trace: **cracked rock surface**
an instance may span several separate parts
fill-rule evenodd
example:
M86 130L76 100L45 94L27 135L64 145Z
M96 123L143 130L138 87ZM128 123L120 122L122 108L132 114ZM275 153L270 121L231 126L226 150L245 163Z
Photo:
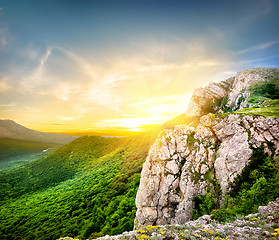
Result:
M203 88L199 88L194 91L193 95L189 104L186 112L186 116L201 116L208 113L210 107L210 112L218 112L223 113L225 109L230 109L233 111L243 108L254 106L246 100L250 97L249 87L253 84L262 83L268 82L274 79L277 74L279 74L279 69L273 68L252 68L238 71L235 77L232 77L224 81L217 83L210 83L207 87Z
M267 118L259 116L241 116L237 114L230 114L225 117L220 117L213 120L211 113L200 118L200 123L196 128L185 125L177 125L174 130L166 130L162 132L151 147L147 158L143 166L140 183L136 199L136 203L137 211L135 221L135 228L148 225L184 224L191 219L193 207L193 197L196 195L204 195L208 181L206 181L206 175L210 175L219 181L223 195L229 190L228 186L241 171L249 160L252 154L252 147L258 147L263 145L266 152L271 154L270 150L266 142L274 143L275 153L278 154L279 148L279 119Z

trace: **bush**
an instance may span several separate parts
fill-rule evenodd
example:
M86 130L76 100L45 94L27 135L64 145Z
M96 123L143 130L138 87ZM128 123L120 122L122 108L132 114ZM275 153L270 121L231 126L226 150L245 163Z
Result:
M263 84L258 84L254 86L249 89L251 94L250 101L256 99L254 98L260 96L272 99L278 99L279 97L279 88L276 84L270 83L265 83Z
M234 217L235 216L234 212L230 209L214 209L211 213L211 218L219 222L224 222L230 218Z

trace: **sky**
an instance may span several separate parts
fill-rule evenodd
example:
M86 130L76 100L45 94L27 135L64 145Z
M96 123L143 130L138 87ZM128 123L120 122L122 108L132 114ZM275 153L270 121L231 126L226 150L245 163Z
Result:
M193 91L199 87L204 87L210 83L224 80L236 74L238 70L256 67L279 67L279 1L275 0L183 0L131 0L127 1L117 0L0 0L0 119L11 119L26 127L40 131L79 134L114 135L127 135L150 129L157 124L161 124L185 112Z

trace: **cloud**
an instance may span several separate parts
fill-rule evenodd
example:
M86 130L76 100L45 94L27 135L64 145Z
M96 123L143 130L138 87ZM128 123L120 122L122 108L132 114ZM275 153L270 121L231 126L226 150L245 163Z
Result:
M262 17L271 13L273 9L273 4L271 0L260 0L256 1L253 0L249 1L241 1L240 4L242 5L241 9L244 9L245 13L244 11L243 17L239 19L240 23L239 26L244 27L246 27L250 24Z
M50 47L48 47L44 55L39 59L39 63L35 69L26 77L24 77L20 84L20 91L23 92L34 92L38 91L37 87L40 86L41 88L43 84L48 82L47 81L45 78L46 68L45 70L45 65L52 52L52 48Z
M177 94L179 95L175 95L163 96L154 98L150 98L143 101L139 101L135 103L129 104L128 107L133 109L134 111L139 112L143 111L144 112L148 114L146 115L158 115L162 116L169 115L178 115L184 112L189 101L191 96L189 94L188 96L184 94Z
M7 92L13 89L12 88L11 84L9 84L8 79L9 78L5 77L1 79L0 82L0 92Z
M69 121L74 119L74 117L70 117L58 116L58 118L65 121Z
M30 45L30 53L26 52L26 58L31 62L27 67L32 68L17 88L26 94L19 94L24 105L24 97L27 101L37 100L29 105L38 107L47 114L36 115L32 116L33 122L42 121L50 123L57 122L75 128L94 126L99 129L111 128L116 129L124 128L139 129L144 129L143 125L149 125L162 123L185 112L189 95L200 81L207 81L200 76L208 76L210 71L214 72L219 67L222 71L230 70L227 66L225 70L223 65L228 63L222 54L212 56L207 51L205 43L194 44L194 48L199 50L194 51L190 42L185 48L174 54L169 52L163 59L153 52L135 53L128 56L113 54L106 59L97 59L89 60L90 57L59 46L51 45L42 53L38 48ZM174 58L177 53L178 59Z
M12 103L0 104L1 109L2 108L12 108L17 106L15 102L10 102Z
M243 54L248 52L257 51L263 50L269 48L274 45L279 44L279 40L275 41L272 41L261 44L245 49L235 52L235 54Z
M96 80L98 79L98 75L92 65L84 58L80 56L72 51L66 49L58 46L55 46L56 49L59 50L65 54L73 60L77 65L82 73L91 78L91 80Z
M79 83L71 82L59 82L57 83L56 83L54 88L51 89L46 92L43 93L46 95L52 95L55 97L64 101L70 100L72 97L72 95L79 94L80 94L85 90L80 85Z
M8 27L2 24L0 24L0 50L3 50L6 46L8 43L9 30Z
M234 75L238 72L234 71L226 71L222 72L224 75Z

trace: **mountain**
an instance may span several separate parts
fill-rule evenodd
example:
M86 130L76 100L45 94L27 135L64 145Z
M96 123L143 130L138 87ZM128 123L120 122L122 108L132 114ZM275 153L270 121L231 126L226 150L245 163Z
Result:
M172 235L166 231L180 231L184 226L174 225L163 228L155 236L151 230L157 227L145 225L154 224L184 223L191 219L196 219L205 214L213 214L217 219L222 220L257 211L259 205L265 205L279 196L278 121L278 69L259 68L239 71L235 77L223 82L211 84L206 88L195 91L187 112L151 131L130 137L116 138L108 138L89 136L79 138L43 157L23 165L0 173L0 239L55 239L68 236L84 239L92 239L107 235L116 235L134 228L140 228L130 239L145 239L172 239ZM279 223L278 215L263 219L271 222L263 228L270 234ZM201 228L199 224L199 229L195 229L190 239L199 239L195 236ZM242 223L247 231L246 222L236 221L235 225ZM225 238L223 234L215 233L214 237ZM187 239L185 230L179 238ZM259 231L253 227L248 231ZM112 239L120 239L122 236L116 236ZM129 239L124 233L123 239Z
M73 136L61 134L48 133L32 130L22 126L11 120L0 120L0 137L4 138L8 138L22 140L38 142L56 143L61 144L66 144L72 141L77 138L77 136Z
M135 221L135 229L149 225L184 224L193 218L197 218L203 214L210 214L213 209L224 208L232 208L234 214L244 214L257 211L259 205L265 204L279 196L279 85L279 69L271 68L258 68L239 71L234 77L219 83L214 83L204 88L197 89L193 95L186 113L186 117L195 117L195 124L187 125L178 125L172 130L162 131L151 147L141 173L141 178L136 200L137 211Z

